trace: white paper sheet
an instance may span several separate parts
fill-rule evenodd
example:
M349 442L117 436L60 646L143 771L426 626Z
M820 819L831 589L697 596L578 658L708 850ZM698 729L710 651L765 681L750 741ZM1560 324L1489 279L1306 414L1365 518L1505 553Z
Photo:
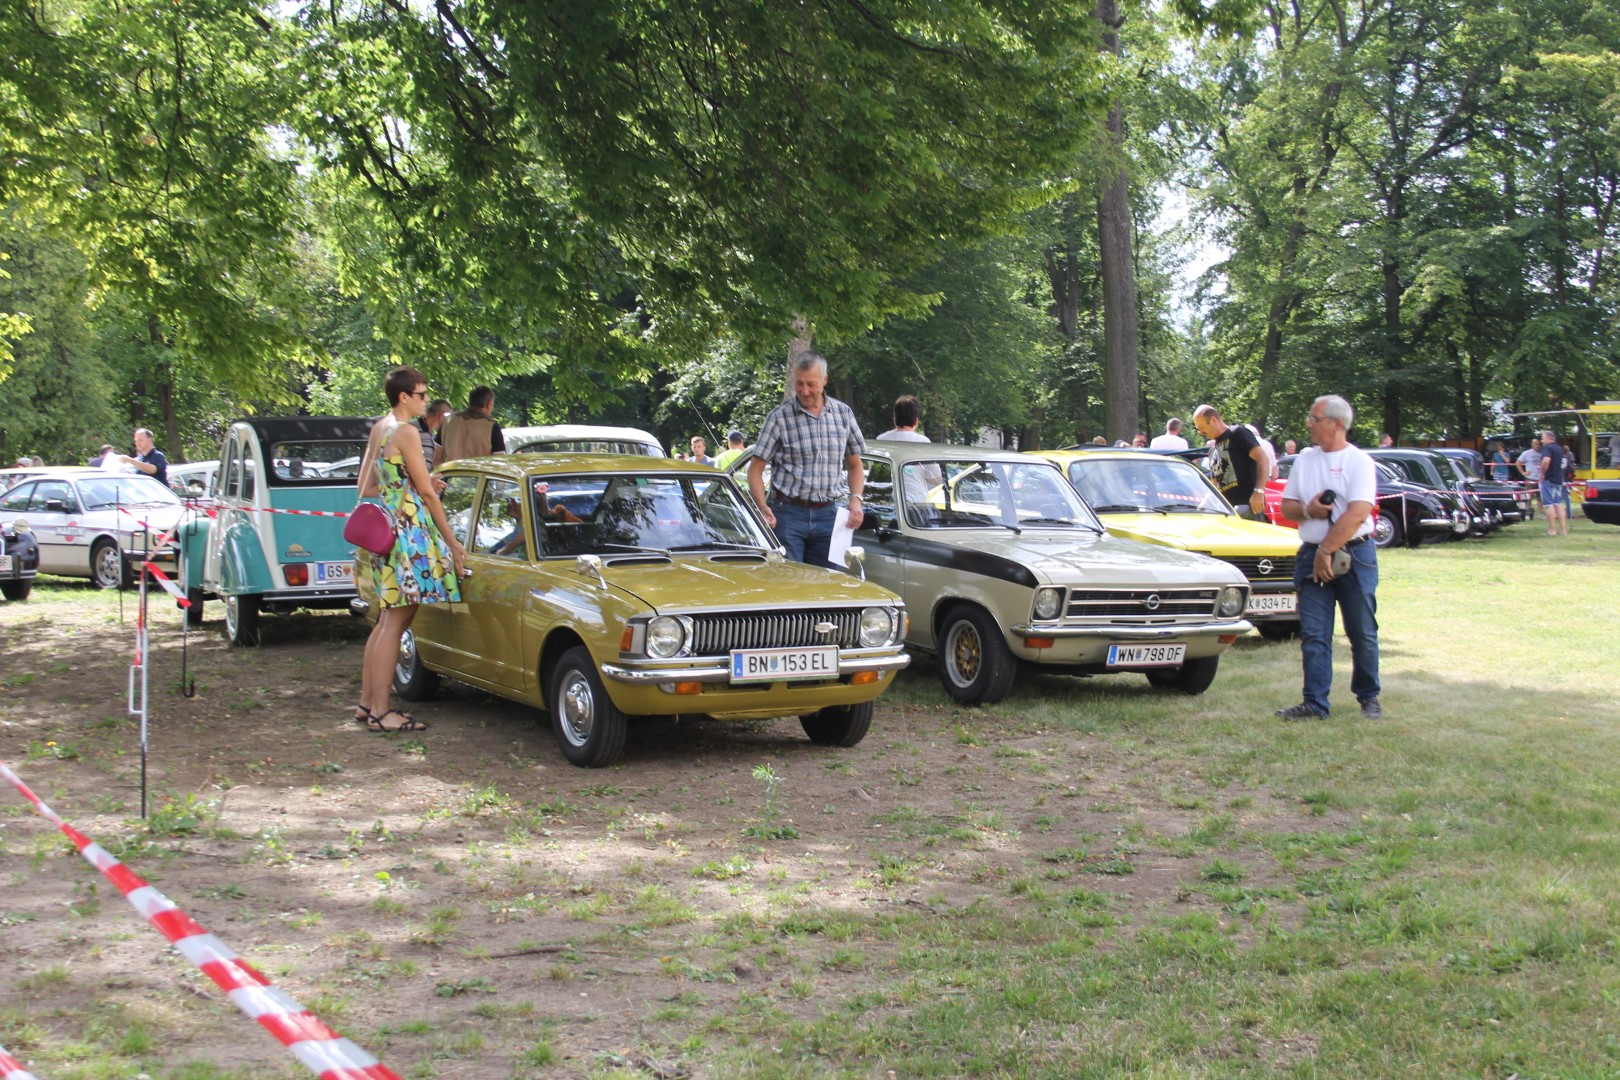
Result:
M844 568L845 555L852 545L854 531L849 524L849 512L846 506L838 506L834 527L829 546L828 561L840 569Z

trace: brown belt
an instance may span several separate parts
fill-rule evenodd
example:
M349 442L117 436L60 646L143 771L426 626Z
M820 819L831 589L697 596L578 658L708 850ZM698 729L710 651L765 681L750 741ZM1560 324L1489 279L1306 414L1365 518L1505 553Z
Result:
M816 510L827 508L832 505L832 501L813 501L799 498L776 492L775 498L779 501L809 509Z

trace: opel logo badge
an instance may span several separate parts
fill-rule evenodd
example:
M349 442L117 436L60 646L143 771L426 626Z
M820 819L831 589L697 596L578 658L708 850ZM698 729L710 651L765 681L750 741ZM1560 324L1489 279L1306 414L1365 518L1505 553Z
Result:
M1273 573L1274 565L1272 561L1268 558L1262 558L1258 564L1258 569L1260 576L1269 576Z
M1161 597L1157 594L1150 594L1145 601L1145 607L1150 611L1155 611L1161 606Z
M834 632L837 628L836 624L829 621L822 621L815 624L815 631L819 634L825 635Z

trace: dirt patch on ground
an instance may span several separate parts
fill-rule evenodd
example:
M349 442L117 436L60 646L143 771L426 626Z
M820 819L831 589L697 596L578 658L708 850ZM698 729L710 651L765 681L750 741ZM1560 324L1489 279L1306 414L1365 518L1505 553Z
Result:
M123 855L131 867L301 1001L406 1076L580 1075L615 1065L645 1074L705 1074L704 1053L681 1044L752 994L792 1017L815 1018L889 976L885 941L859 928L886 910L945 911L1006 897L1022 878L1084 887L1129 909L1210 903L1186 887L1209 857L1179 854L1176 840L1208 827L1209 805L1236 806L1225 828L1311 831L1343 825L1270 793L1225 787L1180 809L1165 797L1166 768L1082 735L982 717L968 734L950 707L881 703L871 737L851 751L811 746L793 718L755 724L665 723L636 727L621 764L606 770L578 770L559 757L543 715L455 684L415 713L433 726L420 736L377 737L350 720L365 624L336 613L267 621L262 649L227 649L214 622L191 636L184 660L197 694L183 696L180 622L168 604L153 604L149 763L153 832L140 826L138 731L124 710L134 624L106 600L71 594L0 607L5 693L0 709L0 754L67 821ZM5 891L0 904L8 960L0 1013L27 1030L0 1030L0 1041L50 1059L67 1043L115 1047L132 1027L150 1034L149 1060L207 1062L248 1077L303 1074L173 950L8 787L0 796ZM1304 1041L1261 1053L1280 1068L1314 1055ZM1249 881L1264 886L1276 867L1236 852ZM904 679L931 683L933 669L923 660ZM1201 780L1178 774L1174 786L1197 796Z

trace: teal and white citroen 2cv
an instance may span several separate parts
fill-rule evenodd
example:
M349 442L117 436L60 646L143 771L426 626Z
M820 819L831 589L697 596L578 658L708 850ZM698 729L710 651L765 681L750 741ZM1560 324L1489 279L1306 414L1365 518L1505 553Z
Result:
M343 539L344 520L358 499L354 476L326 477L326 466L363 453L374 418L356 417L245 418L232 423L223 440L214 503L197 507L180 532L185 555L183 582L190 605L185 616L194 625L201 625L205 598L223 601L226 637L235 645L257 645L260 640L260 616L262 612L346 608L356 596L354 547Z

